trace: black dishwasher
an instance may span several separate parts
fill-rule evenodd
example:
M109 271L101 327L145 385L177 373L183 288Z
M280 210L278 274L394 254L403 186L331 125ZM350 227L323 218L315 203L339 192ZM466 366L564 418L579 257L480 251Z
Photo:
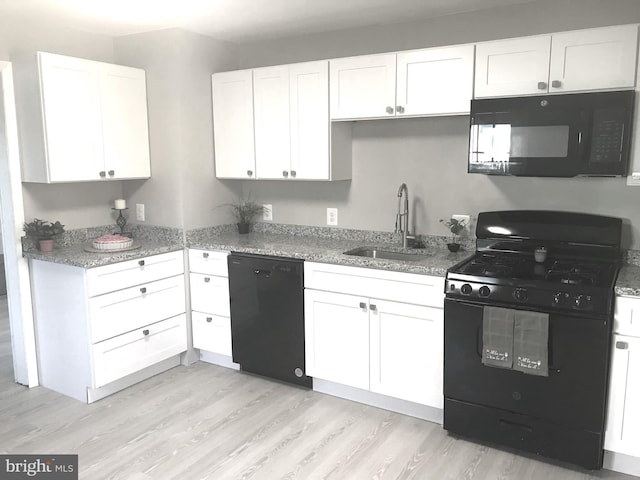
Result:
M242 370L310 388L312 384L312 378L305 375L304 318L303 260L239 253L232 253L228 257L233 361L239 364Z

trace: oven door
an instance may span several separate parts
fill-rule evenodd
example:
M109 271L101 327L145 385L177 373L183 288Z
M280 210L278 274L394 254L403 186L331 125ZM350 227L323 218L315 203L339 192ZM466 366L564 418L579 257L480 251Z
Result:
M549 377L529 375L513 370L486 366L481 363L483 316L483 305L446 298L445 303L444 350L444 394L446 398L516 413L575 428L602 433L604 422L611 330L611 321L566 313L549 313Z
M584 136L588 134L588 114L570 103L566 105L565 97L534 97L476 100L472 102L469 161L468 168L469 173L480 173L504 175L531 176L571 177L584 172L585 168L581 165L584 154Z

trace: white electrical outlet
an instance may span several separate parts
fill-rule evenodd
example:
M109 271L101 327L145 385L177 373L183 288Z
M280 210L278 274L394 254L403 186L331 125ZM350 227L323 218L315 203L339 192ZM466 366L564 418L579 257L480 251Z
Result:
M336 226L338 225L338 209L336 208L327 208L327 225L331 225Z
M139 221L145 221L145 208L144 204L136 204L136 220Z
M266 221L272 221L273 219L273 209L272 204L263 204L263 220Z
M463 223L464 225L464 229L468 231L469 230L470 222L470 216L468 215L452 215L451 218Z
M626 177L627 179L627 186L640 186L640 172L633 172L632 174Z

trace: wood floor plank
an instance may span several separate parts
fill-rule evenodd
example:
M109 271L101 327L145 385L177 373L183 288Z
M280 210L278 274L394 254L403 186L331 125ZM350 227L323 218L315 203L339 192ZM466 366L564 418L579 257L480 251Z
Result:
M43 388L28 389L13 383L10 340L5 303L0 300L0 453L78 453L81 479L146 480L240 480L369 480L595 480L599 479L618 480L635 478L606 471L590 472L564 465L560 465L449 435L436 424L201 362L189 367L177 367L90 405L85 404Z

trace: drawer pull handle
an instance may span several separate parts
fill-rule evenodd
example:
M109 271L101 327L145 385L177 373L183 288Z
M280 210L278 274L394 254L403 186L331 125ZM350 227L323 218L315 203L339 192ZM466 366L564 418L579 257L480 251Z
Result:
M211 323L212 321L212 317L206 317L206 321L207 323Z
M147 288L145 287L141 287L140 290L141 293L144 294L147 292Z
M362 310L366 311L366 304L365 302L361 302L360 301L359 306Z
M138 263L139 266L143 266L145 265L145 261L143 260L139 260Z
M205 283L209 283L211 279L209 278L211 277L205 277L204 280Z
M370 305L370 309L371 311L375 311L377 310L377 306L373 304Z
M207 252L203 252L203 258L207 258L209 257L209 253Z
M615 345L616 347L616 349L620 349L624 350L628 349L628 343L623 341L617 341Z
M142 330L144 331L142 332L144 336L148 336L150 332L148 329L144 329L146 330Z

